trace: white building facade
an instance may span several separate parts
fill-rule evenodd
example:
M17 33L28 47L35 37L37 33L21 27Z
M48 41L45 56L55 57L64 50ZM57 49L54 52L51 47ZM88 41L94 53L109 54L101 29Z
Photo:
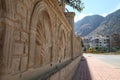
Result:
M98 36L93 36L90 40L90 47L95 48L95 47L104 48L109 48L110 44L110 41L108 36L96 35Z

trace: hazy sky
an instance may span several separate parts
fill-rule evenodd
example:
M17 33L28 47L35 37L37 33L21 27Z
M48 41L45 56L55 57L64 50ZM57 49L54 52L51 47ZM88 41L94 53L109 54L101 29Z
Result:
M82 0L82 2L83 2L85 7L83 11L82 12L78 12L70 7L68 6L66 6L69 11L74 11L76 14L75 18L75 22L79 20L88 15L92 15L97 14L104 16L106 16L106 15L111 13L112 12L113 12L118 9L120 9L120 0Z

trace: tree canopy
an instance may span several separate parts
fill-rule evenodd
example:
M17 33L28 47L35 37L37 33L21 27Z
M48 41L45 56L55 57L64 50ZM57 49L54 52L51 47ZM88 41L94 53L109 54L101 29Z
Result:
M72 7L78 11L81 12L82 11L84 7L82 2L80 1L82 0L65 0L66 4Z

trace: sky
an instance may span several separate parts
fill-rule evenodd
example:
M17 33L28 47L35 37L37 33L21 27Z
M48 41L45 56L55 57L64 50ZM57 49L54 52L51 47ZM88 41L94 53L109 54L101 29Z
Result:
M69 6L66 6L67 9L71 12L72 11L76 13L75 20L76 23L79 19L80 20L86 16L91 15L96 15L96 14L104 16L104 17L109 14L119 9L120 9L120 0L81 0L84 4L85 7L82 12L79 12Z

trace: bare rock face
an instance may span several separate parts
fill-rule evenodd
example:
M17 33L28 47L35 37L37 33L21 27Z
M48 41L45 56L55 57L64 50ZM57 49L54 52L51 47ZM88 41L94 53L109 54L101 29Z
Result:
M73 34L73 29L67 20L63 12L59 6L56 0L0 0L0 80L28 80L34 78L57 65L73 58L80 55L81 53L81 49L80 38L76 38ZM70 72L76 66L79 61L79 59L73 62L75 63L70 63L73 65L70 69L70 65L69 66ZM69 74L68 70L66 70L67 68L66 67L65 72L67 71L68 73L65 75ZM54 74L50 80L54 77L55 79ZM67 80L67 77L66 78L61 80ZM62 78L62 75L58 76ZM73 48L74 45L74 50Z

